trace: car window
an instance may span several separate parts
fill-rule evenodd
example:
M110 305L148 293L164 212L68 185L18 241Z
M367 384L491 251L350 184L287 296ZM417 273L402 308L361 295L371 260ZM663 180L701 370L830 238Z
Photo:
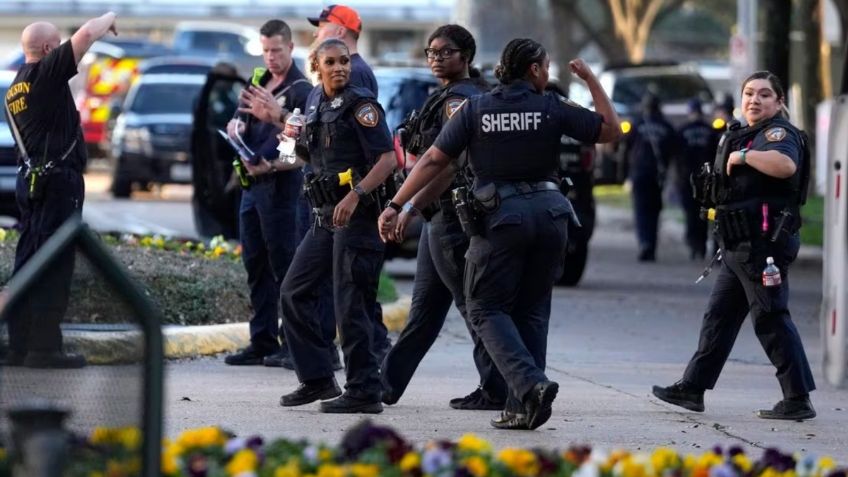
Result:
M144 69L144 74L189 74L206 75L212 67L208 65L194 64L161 64L159 65L153 65Z
M5 98L6 93L8 89L8 87L4 86L0 86L0 98ZM1 112L0 113L0 122L5 123L6 123L7 119L5 111Z
M245 47L247 40L239 35L223 32L201 31L196 31L188 34L190 39L187 43L188 49L195 50L208 51L225 54L245 54Z
M146 114L191 113L195 102L202 85L198 84L181 84L158 83L140 85L135 95L129 111L139 114Z
M617 103L630 104L638 104L646 92L651 92L658 96L661 102L684 102L694 97L698 97L706 101L712 101L712 95L706 82L698 76L679 74L669 74L665 75L639 76L622 76L617 79L614 87L612 100Z

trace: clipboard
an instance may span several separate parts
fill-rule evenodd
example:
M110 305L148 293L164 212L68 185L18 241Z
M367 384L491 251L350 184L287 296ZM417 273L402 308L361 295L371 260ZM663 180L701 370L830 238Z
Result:
M238 141L232 139L225 131L218 129L217 131L234 150L240 157L242 159L252 165L257 165L260 161L261 158L258 156L239 139Z

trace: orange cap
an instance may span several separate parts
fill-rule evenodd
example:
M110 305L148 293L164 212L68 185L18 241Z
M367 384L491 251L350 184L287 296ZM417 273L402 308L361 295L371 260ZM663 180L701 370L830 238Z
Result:
M330 5L322 10L318 17L309 17L308 20L313 26L319 26L319 22L330 22L344 27L358 34L361 33L362 23L359 14L352 8L342 5Z

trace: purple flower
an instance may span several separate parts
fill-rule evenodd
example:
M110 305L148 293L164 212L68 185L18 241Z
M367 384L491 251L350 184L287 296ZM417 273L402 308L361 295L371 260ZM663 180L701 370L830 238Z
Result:
M739 477L737 473L735 468L731 465L725 464L715 466L710 469L710 477Z
M425 451L422 461L422 470L427 474L437 474L446 469L452 463L452 457L450 453L442 449L436 448Z

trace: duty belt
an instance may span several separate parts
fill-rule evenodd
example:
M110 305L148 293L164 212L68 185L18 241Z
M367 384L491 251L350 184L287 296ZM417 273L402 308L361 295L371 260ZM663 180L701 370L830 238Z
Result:
M559 186L555 183L550 181L528 182L523 181L519 182L509 183L496 187L501 200L503 200L516 195L522 195L542 191L559 191Z

